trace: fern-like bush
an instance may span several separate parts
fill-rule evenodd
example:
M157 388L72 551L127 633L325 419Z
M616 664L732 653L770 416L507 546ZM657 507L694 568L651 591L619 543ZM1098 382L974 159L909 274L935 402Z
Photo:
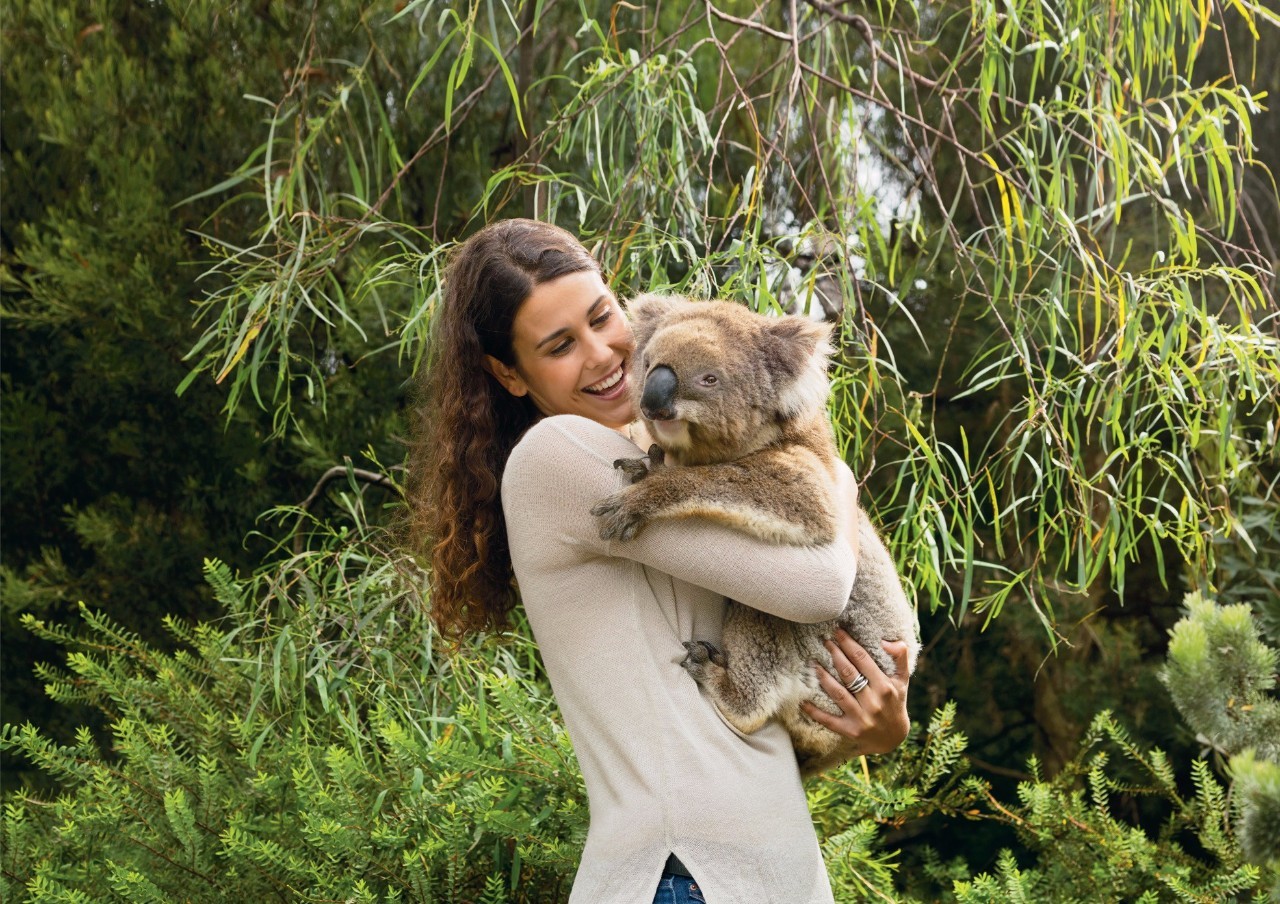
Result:
M1005 808L988 798L992 817L1008 823L1034 858L1030 866L1020 866L1012 850L1003 851L994 871L955 884L956 898L960 902L1033 901L1202 901L1225 901L1258 885L1259 870L1245 863L1228 826L1225 790L1202 760L1191 764L1191 793L1184 792L1164 751L1139 747L1108 711L1096 716L1076 758L1052 780L1040 777L1036 763L1030 763L1035 779L1018 785L1018 806ZM1150 798L1162 814L1157 826L1145 827L1118 816L1116 802L1120 799Z
M1192 764L1189 775L1179 776L1164 751L1139 747L1109 711L1096 715L1075 757L1056 776L1044 776L1036 760L1029 762L1030 779L1018 783L1014 800L1000 800L989 781L967 773L966 738L953 728L954 704L935 712L926 732L867 772L854 762L811 788L810 803L824 838L824 851L839 901L879 900L989 904L1010 902L1235 901L1259 886L1259 868L1246 863L1228 822L1227 792L1204 760ZM997 852L990 867L909 843L914 828L928 822L937 836L941 824L956 836L993 824L1011 829L1013 843ZM1155 816L1140 823L1127 816L1136 800Z
M109 749L84 729L72 745L59 745L32 726L4 726L0 746L29 760L59 787L58 794L13 793L5 805L0 897L37 902L146 901L560 902L566 899L584 839L587 803L574 757L525 624L506 636L444 651L419 605L422 577L352 505L343 524L313 523L301 550L244 580L212 560L204 574L225 612L221 620L191 626L166 620L181 649L164 653L85 606L75 630L27 618L28 629L68 650L64 667L41 666L40 675L54 701L90 704L110 719ZM956 705L948 702L892 756L850 762L809 785L809 800L837 900L996 902L1224 901L1246 899L1262 882L1266 850L1275 834L1276 763L1244 752L1231 760L1237 823L1226 791L1206 759L1180 771L1163 751L1139 746L1108 712L1096 716L1075 756L1052 777L1034 760L1011 798L969 771L966 736L955 728ZM1233 610L1193 601L1202 630L1178 627L1169 675L1196 662L1202 633L1211 657L1227 655L1221 631L1235 625ZM916 835L956 839L974 831L1002 833L1004 841L976 859L914 841ZM1268 658L1244 633L1239 701L1267 702L1247 695L1266 682ZM279 512L292 525L299 512Z
M226 613L219 621L190 626L171 618L165 624L182 648L164 653L84 606L77 630L26 619L29 630L68 649L65 668L39 668L51 698L95 706L111 720L110 750L84 730L73 745L59 745L31 726L4 726L0 746L25 757L61 787L58 795L12 794L5 807L0 893L6 901L288 901L557 902L566 899L584 837L587 805L577 766L525 625L501 639L443 651L419 601L422 577L351 504L343 524L313 523L301 550L243 580L218 561L206 562L205 577ZM968 773L965 736L955 729L955 704L946 704L892 756L849 763L809 786L810 803L838 901L1225 901L1258 886L1259 867L1245 863L1230 822L1226 794L1206 761L1196 761L1181 783L1165 753L1137 746L1108 712L1096 717L1076 757L1054 777L1043 776L1034 760L1013 801L999 800L989 782ZM1246 754L1232 760L1245 850L1255 856L1272 838L1275 763ZM1203 657L1226 656L1222 630L1241 630L1233 611L1193 600L1194 627L1175 630L1170 666L1171 688ZM961 834L982 823L1011 829L1016 842L987 865L911 843L911 828L925 823ZM1246 629L1235 646L1244 649L1237 698L1255 704L1273 661ZM1159 824L1143 826L1115 815L1115 802L1146 797L1158 804ZM297 511L278 513L292 525Z
M59 796L14 795L4 818L3 897L14 901L347 901L554 902L566 899L585 831L585 800L573 756L524 631L499 644L442 656L426 623L388 596L368 611L340 611L303 556L261 581L237 582L220 563L209 562L208 577L228 611L225 622L189 628L168 624L189 649L172 655L158 652L85 608L79 632L31 622L33 631L71 647L66 671L42 670L53 698L88 700L113 716L110 754L84 732L73 746L58 746L31 727L4 727L3 747L23 754L62 785ZM811 785L810 801L838 901L1227 901L1257 886L1260 870L1245 863L1230 826L1225 792L1205 761L1193 763L1187 795L1163 752L1138 748L1108 713L1098 715L1077 757L1055 777L1042 776L1034 760L1013 801L1000 801L987 781L967 773L966 738L954 729L955 704L947 704L894 755L869 764L856 760ZM961 833L980 823L1007 825L1018 840L985 869L900 840L925 822ZM272 611L248 592L284 580L315 600L310 608ZM1149 796L1163 806L1159 826L1143 828L1115 815L1115 800ZM373 586L389 576L385 559L360 574Z
M322 549L297 555L251 580L238 580L219 562L206 563L207 579L227 612L222 621L190 627L170 618L166 627L186 648L164 654L84 606L75 631L28 619L28 629L69 649L65 669L40 669L52 699L94 704L112 720L109 752L83 731L73 746L59 746L31 726L5 726L0 744L28 759L60 784L58 796L12 795L5 808L2 898L12 901L169 901L557 901L565 899L584 835L586 807L576 763L528 639L515 634L504 643L443 654L420 607L411 604L416 582L409 566L379 551L373 533L354 542L336 530Z

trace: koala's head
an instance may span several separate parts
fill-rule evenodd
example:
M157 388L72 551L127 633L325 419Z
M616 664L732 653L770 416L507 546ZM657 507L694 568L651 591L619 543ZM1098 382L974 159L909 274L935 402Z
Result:
M675 296L641 295L629 305L636 346L632 359L632 396L654 440L683 464L702 464L739 458L776 440L785 424L822 415L828 393L829 330L825 325L797 316L773 317L756 314L739 305L721 301L695 302Z

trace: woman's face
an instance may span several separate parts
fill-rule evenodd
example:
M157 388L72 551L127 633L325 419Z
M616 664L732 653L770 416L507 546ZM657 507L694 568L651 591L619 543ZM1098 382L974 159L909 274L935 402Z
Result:
M630 328L615 297L595 271L571 273L537 286L516 313L512 329L514 367L486 355L485 366L513 396L529 395L543 415L577 414L616 429L634 420L628 390L628 371L633 344Z

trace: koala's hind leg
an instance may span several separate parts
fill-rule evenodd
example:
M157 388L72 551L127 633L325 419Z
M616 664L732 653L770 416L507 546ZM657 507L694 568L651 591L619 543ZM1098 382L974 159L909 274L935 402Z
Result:
M723 653L710 643L703 641L684 642L688 655L680 664L709 694L713 703L728 722L744 734L750 734L760 729L773 714L766 706L770 695L760 692L758 680L737 681Z

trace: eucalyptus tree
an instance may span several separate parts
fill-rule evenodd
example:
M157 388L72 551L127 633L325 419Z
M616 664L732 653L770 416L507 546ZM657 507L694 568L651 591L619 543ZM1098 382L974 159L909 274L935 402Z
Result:
M1235 534L1251 498L1264 500L1274 466L1277 361L1273 250L1263 228L1274 185L1255 156L1253 125L1264 115L1255 39L1224 47L1228 73L1209 81L1197 65L1203 49L1238 34L1274 36L1277 15L1263 4L1134 3L1101 15L1093 4L881 4L874 9L797 0L785 5L590 6L410 3L369 30L367 53L338 70L311 34L285 91L264 106L263 140L216 190L262 202L253 233L218 236L190 379L224 382L230 411L252 395L286 433L301 404L323 406L335 383L334 362L395 353L408 370L420 364L444 251L471 228L492 217L533 212L579 230L623 290L672 287L697 295L725 295L760 308L827 306L843 333L832 414L851 458L871 481L921 605L993 619L1010 599L1034 611L1052 637L1059 601L1111 588L1123 598L1135 557L1172 555L1162 570L1210 587L1219 583L1215 540Z
M1275 609L1277 387L1280 370L1275 294L1276 188L1253 129L1267 130L1268 47L1276 47L1276 14L1262 3L1042 4L793 3L602 6L407 3L386 28L412 27L423 43L398 92L382 91L387 54L373 51L331 89L286 95L275 105L272 131L225 187L256 192L265 205L258 231L226 247L214 270L225 282L207 297L192 378L225 381L233 409L251 390L285 434L299 403L324 406L328 386L313 347L336 348L350 361L375 348L397 355L407 370L421 366L443 258L454 241L490 218L531 213L576 229L596 250L620 290L664 289L734 298L758 308L805 308L833 319L842 337L831 412L847 455L864 477L920 606L957 624L1000 631L1002 613L1027 680L1018 703L1034 711L1035 749L1052 769L1069 761L1099 702L1156 691L1153 664L1184 588L1200 587ZM1054 646L1118 670L1113 685L1042 660ZM404 145L392 116L424 116L425 134ZM1127 608L1150 625L1134 630L1095 616ZM426 196L431 217L398 213ZM1167 707L1148 717L1154 734L1167 728ZM971 647L973 631L953 641L957 660ZM957 692L925 674L932 695ZM1030 623L1043 633L1039 651L1026 633Z

